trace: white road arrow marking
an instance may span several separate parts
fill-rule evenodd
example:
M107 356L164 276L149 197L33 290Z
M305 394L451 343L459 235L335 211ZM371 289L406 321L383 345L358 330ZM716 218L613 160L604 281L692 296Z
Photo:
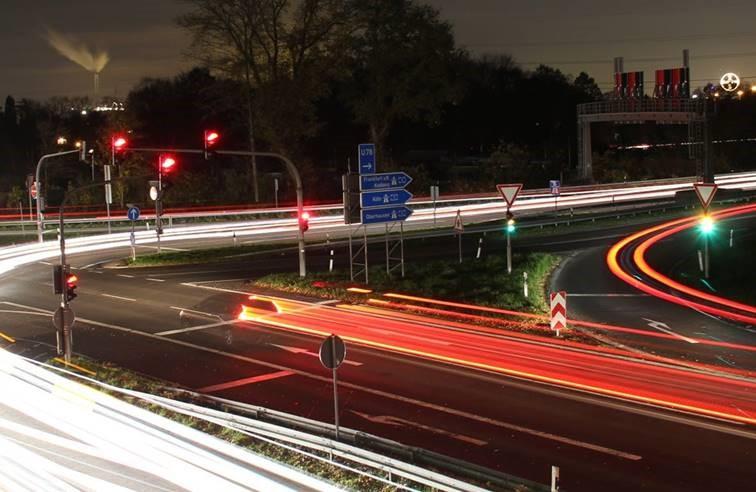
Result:
M647 322L648 326L657 330L676 337L681 339L689 343L694 344L700 343L698 341L673 332L667 324L661 322L646 318L641 318Z
M292 353L299 354L303 354L316 357L319 357L319 355L306 349L302 348L276 344L268 344ZM342 363L349 365L356 366L360 366L364 364L358 362L347 359Z
M433 427L407 420L397 417L385 415L381 416L372 416L368 414L359 412L352 410L353 413L369 421L385 425L413 427L433 433L446 436L478 446L488 445L487 441L480 440L469 436L453 433L446 430Z

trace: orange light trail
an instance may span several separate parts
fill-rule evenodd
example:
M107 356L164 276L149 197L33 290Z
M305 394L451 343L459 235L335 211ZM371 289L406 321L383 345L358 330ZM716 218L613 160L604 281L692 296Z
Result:
M639 280L628 273L619 265L618 257L621 251L633 242L649 235L668 228L683 228L691 227L698 219L694 217L673 221L640 231L614 244L607 254L606 261L611 272L620 279L639 290L673 303L723 317L751 324L756 324L756 317L747 316L681 298L659 290ZM663 283L667 283L658 279L662 276L650 268L642 257L642 253L646 250L648 246L638 253L637 249L634 253L634 259L640 270ZM722 218L756 211L756 205L748 205L720 212L714 215Z
M756 402L753 397L756 385L750 381L606 356L602 354L573 351L543 344L493 337L485 333L465 332L432 325L439 320L431 319L408 320L380 317L351 308L347 310L325 306L318 306L300 310L284 311L281 315L255 321L265 325L320 337L335 333L348 342L378 349L456 365L624 399L748 424L756 426Z

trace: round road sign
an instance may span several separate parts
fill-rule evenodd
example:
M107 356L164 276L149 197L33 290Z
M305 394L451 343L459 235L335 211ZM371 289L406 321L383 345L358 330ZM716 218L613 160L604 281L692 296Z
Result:
M62 308L64 307L58 307L54 313L53 318L53 324L56 329L64 328L69 329L74 325L75 319L75 315L73 311L70 307Z
M740 79L738 75L730 72L723 75L720 80L720 85L724 90L728 92L732 92L736 90L740 85Z
M320 346L319 355L320 360L324 367L331 369L336 369L343 363L346 353L346 348L342 339L336 335L331 335L326 338Z
M135 221L139 218L140 214L140 210L137 206L133 206L129 208L127 212L127 216L130 221Z

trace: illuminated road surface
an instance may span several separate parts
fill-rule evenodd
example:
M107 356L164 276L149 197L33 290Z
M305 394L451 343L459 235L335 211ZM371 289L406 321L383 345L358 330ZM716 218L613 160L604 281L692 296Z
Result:
M482 370L605 395L756 426L756 384L751 380L711 374L612 356L600 351L578 350L565 346L551 346L545 338L543 342L512 340L486 333L470 325L460 330L461 323L449 324L439 320L402 317L390 312L366 307L334 307L279 301L281 313L254 317L254 322L287 330L322 336L334 333L348 341L376 348Z

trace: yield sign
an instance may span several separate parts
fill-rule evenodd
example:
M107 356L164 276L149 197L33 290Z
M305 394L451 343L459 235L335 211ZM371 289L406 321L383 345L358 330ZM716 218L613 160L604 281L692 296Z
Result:
M461 212L459 209L455 218L453 229L458 232L463 232L464 228L463 222L462 221Z
M556 331L558 336L560 329L566 329L567 320L566 305L567 293L564 291L559 291L550 293L550 325L551 329Z
M694 185L696 193L704 209L708 209L709 206L718 188L718 184L702 183L695 183Z
M508 208L512 206L518 194L522 188L522 184L496 184L497 189L501 194L508 206Z

